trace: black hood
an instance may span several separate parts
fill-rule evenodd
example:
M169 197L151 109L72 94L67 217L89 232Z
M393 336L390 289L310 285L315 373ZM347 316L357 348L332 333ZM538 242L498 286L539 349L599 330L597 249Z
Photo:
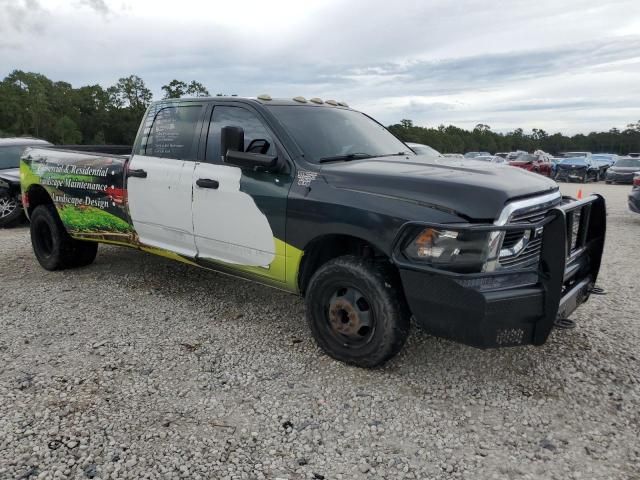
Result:
M20 180L19 173L20 173L19 168L11 168L7 169L0 169L0 178L4 179L10 183L19 184Z
M387 157L328 164L322 166L322 173L328 183L334 187L393 197L455 211L458 214L471 219L484 220L497 218L507 202L514 199L539 195L559 190L557 184L548 178L519 168L468 159L438 158L418 155L406 157Z

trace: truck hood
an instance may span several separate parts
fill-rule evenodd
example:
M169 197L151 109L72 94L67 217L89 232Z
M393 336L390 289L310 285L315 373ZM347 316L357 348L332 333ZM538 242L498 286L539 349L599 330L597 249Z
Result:
M10 183L19 183L20 179L19 174L19 168L10 168L8 169L0 169L0 178L4 179Z
M321 174L331 186L370 194L395 198L447 210L470 219L481 220L496 219L508 201L518 198L540 195L558 190L557 184L546 177L517 168L468 159L438 158L419 155L404 157L386 157L327 164L322 166Z

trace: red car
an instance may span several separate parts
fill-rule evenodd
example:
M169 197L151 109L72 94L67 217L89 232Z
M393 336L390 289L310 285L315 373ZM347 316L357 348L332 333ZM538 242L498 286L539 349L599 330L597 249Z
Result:
M552 168L553 164L550 155L541 151L536 151L534 154L524 153L518 156L515 160L509 161L509 165L521 168L550 177L552 176Z

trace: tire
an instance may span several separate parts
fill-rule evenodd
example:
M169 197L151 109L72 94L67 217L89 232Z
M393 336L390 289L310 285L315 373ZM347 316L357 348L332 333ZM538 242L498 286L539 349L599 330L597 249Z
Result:
M596 182L596 183L600 181L600 173L598 172L596 172L594 182Z
M609 180L605 180L606 185L607 184L611 184L612 182Z
M320 348L330 356L343 362L365 368L372 368L382 364L394 356L400 351L407 339L410 325L410 314L398 281L389 268L360 257L348 255L331 260L319 268L312 277L308 286L305 299L308 323L315 339Z
M581 179L581 183L588 183L588 174L589 173L585 172L582 177Z
M79 267L88 265L94 261L97 253L98 244L94 242L86 242L72 239L66 231L53 205L41 205L36 207L31 216L30 232L33 250L40 265L47 270L53 271L62 269Z
M24 218L24 214L19 196L14 195L7 191L0 192L0 228L10 227L16 224Z

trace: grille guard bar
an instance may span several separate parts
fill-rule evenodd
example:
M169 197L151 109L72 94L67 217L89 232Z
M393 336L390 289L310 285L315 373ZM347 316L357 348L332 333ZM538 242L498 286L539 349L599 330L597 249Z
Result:
M606 231L606 209L604 197L594 194L583 199L577 200L563 196L563 203L551 208L543 219L536 223L509 223L502 225L486 224L480 225L458 224L440 224L424 222L409 222L404 225L394 241L392 253L392 262L402 269L427 272L448 277L453 280L463 282L472 279L484 279L527 272L537 272L538 284L544 293L544 315L536 324L532 343L541 346L546 340L561 309L561 317L570 314L575 307L587 299L591 288L595 285L600 269ZM516 269L477 273L462 273L450 272L417 263L406 258L401 250L418 228L434 228L458 231L490 232L538 229L543 226L542 244L538 266ZM574 245L573 238L573 223L577 217L579 222Z

